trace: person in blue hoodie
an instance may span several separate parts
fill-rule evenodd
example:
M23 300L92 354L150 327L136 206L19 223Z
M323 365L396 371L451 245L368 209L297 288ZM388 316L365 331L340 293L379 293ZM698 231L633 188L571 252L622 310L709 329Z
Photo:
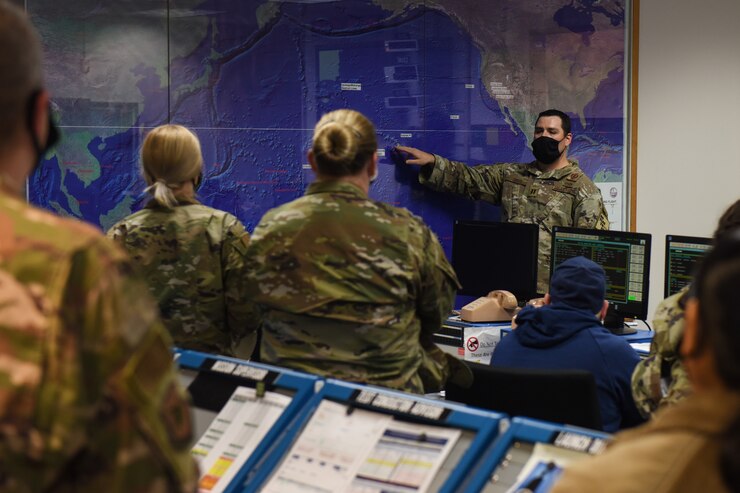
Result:
M545 305L540 308L527 306L516 317L516 329L501 340L493 352L491 365L497 367L544 369L580 369L592 372L595 378L604 432L611 432L638 424L643 421L634 403L631 390L631 375L640 358L626 341L608 331L601 325L609 303L605 301L605 273L601 267L584 257L575 257L565 261L554 271L550 285L550 292L545 295Z

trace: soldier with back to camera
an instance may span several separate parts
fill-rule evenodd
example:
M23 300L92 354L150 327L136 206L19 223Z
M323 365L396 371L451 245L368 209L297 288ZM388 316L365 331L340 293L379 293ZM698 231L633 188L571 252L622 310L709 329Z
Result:
M550 270L550 251L551 233L554 226L563 226L593 229L609 229L609 222L600 191L578 166L577 162L566 158L572 138L570 116L558 110L550 109L540 113L536 122L532 147L535 161L528 163L503 163L471 167L412 147L398 146L397 149L407 155L406 164L422 166L418 181L430 188L500 205L503 222L537 224L539 228L538 278L537 287L539 294L547 293Z
M374 125L357 111L342 109L325 114L316 125L309 160L318 179L308 187L304 196L267 212L255 229L247 253L248 288L252 298L263 310L261 361L326 376L420 393L440 390L449 378L464 386L473 377L459 361L443 353L431 339L451 310L458 282L436 236L422 221L407 210L373 200L368 197L369 186L377 171L377 141Z
M54 140L55 131L49 115L49 93L43 89L40 42L23 12L0 0L0 491L13 493L74 491L97 492L195 492L198 471L190 455L191 425L189 408L173 367L169 340L143 284L128 276L132 267L125 254L93 228L75 220L64 219L28 205L22 198L26 179Z
M142 147L142 173L148 185L146 190L153 197L145 207L116 223L106 234L125 249L140 269L152 295L158 302L162 319L176 345L181 348L250 359L256 342L257 316L245 293L244 258L249 238L241 222L232 214L201 204L196 197L196 190L202 180L203 160L199 140L193 132L183 126L169 124L156 127L147 134Z

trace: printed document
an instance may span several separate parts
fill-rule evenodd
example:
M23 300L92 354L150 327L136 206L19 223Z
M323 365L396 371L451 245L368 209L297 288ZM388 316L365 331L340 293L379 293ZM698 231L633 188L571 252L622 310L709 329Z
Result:
M191 453L200 465L199 493L219 493L225 489L291 401L291 397L268 391L263 397L257 397L255 389L246 387L237 387L229 400L200 439L192 449Z

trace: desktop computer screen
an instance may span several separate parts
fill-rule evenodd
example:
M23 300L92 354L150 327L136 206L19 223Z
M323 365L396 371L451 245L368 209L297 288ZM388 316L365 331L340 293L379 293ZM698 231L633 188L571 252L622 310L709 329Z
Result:
M506 290L511 292L521 301L531 299L537 295L537 258L539 229L537 225L463 220L456 220L453 227L452 263L462 287L458 294L476 296L484 296L494 290Z
M645 320L647 316L648 305L651 235L641 233L582 229L561 227L554 227L552 237L552 249L551 272L566 259L577 256L583 256L597 263L606 271L606 298L610 303L610 309L616 317L630 317Z
M711 238L670 235L666 236L664 291L664 297L670 296L676 293L691 282L695 268L698 262L708 251L713 243Z

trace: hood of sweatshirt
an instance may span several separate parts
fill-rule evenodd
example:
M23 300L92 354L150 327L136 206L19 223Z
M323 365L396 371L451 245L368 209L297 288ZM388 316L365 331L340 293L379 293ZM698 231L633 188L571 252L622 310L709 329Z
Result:
M581 331L600 326L599 322L595 315L583 310L578 310L562 304L550 304L540 308L526 307L517 315L516 322L518 326L513 332L521 344L528 347L544 348L554 346L571 337Z

